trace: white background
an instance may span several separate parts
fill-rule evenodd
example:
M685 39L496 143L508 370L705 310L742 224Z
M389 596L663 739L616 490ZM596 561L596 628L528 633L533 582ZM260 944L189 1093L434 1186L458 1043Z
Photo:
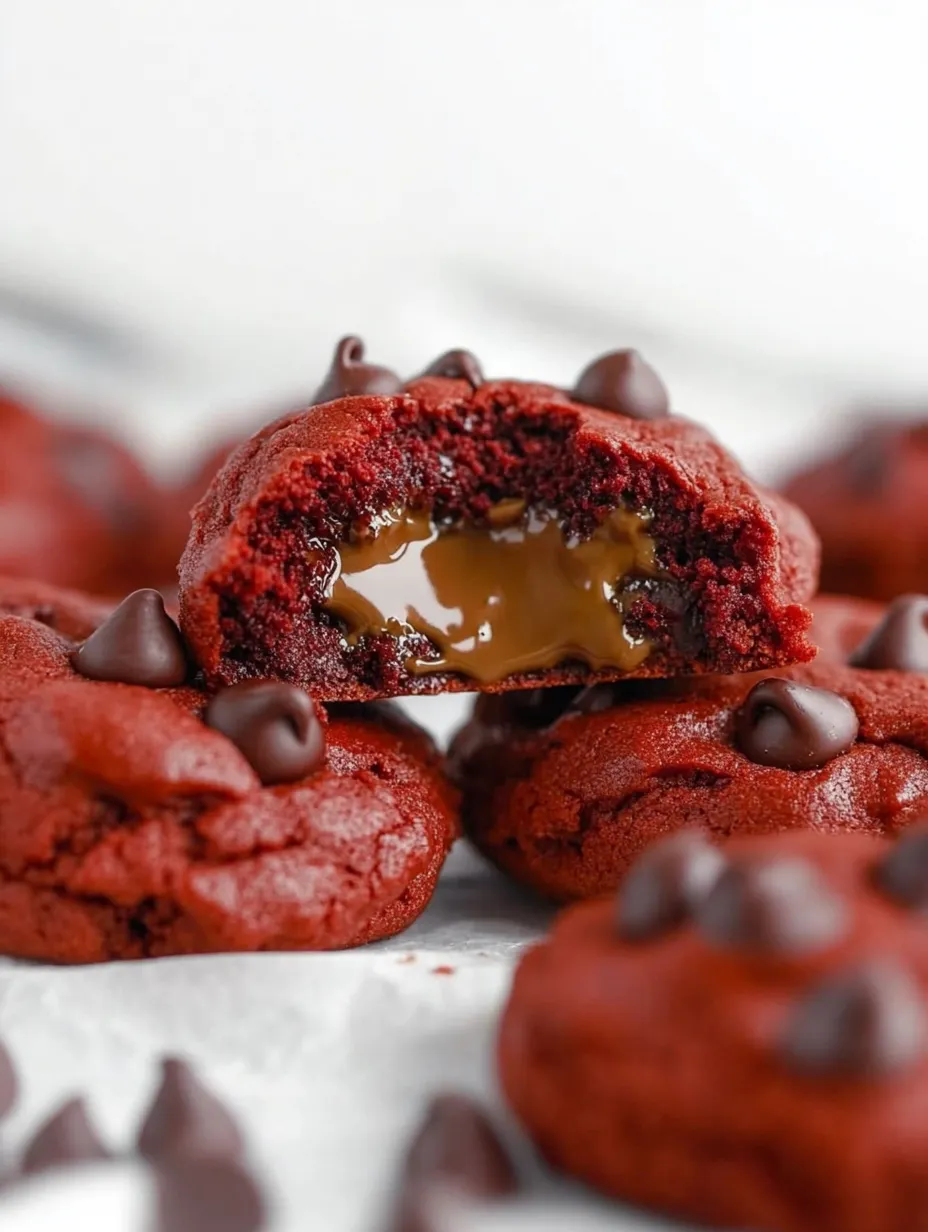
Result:
M927 387L928 199L923 133L928 112L928 7L916 0L341 0L3 0L0 4L0 282L91 315L135 343L137 363L91 373L61 368L67 393L88 387L129 430L153 439L166 456L189 449L190 422L227 414L250 420L262 398L289 397L313 387L340 332L362 331L378 359L410 372L446 345L472 346L493 374L538 375L567 383L597 349L633 341L659 360L682 410L710 420L751 463L767 468L821 428L822 412L858 390L917 392ZM0 364L31 382L53 382L58 369L4 333L0 319Z
M225 432L315 385L341 332L363 332L374 359L411 373L447 346L471 346L490 372L568 382L596 351L637 343L667 376L678 409L708 421L756 470L771 474L834 430L834 411L859 394L916 397L928 388L928 178L926 171L928 9L922 0L256 0L0 0L0 373L82 415L91 404L168 467L191 455L199 435ZM279 1201L279 1227L371 1232L402 1141L429 1090L456 1083L493 1097L491 1031L517 946L543 928L547 914L460 857L423 923L393 946L342 956L231 957L63 972L9 964L0 971L0 1027L24 1073L26 1096L3 1141L12 1152L56 1101L84 1087L114 1144L126 1144L163 1048L188 1051L246 1120L254 1153ZM33 1188L4 1209L4 1227L19 1232L61 1224L123 1231L141 1225L144 1181L130 1168ZM555 1204L555 1227L633 1228L633 1221L561 1187L534 1200ZM103 332L109 349L27 322L9 306L27 300L75 315ZM456 974L432 975L439 952Z

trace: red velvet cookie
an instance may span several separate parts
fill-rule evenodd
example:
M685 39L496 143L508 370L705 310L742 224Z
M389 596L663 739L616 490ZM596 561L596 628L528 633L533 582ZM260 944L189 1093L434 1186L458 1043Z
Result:
M617 899L576 906L563 914L549 939L522 958L502 1021L498 1053L502 1085L519 1119L551 1164L619 1198L714 1227L750 1228L762 1232L905 1232L924 1227L927 1207L928 1088L928 832L912 830L896 847L871 835L803 832L731 840L720 849L688 831L649 849L626 877Z
M928 422L887 421L885 416L866 425L848 445L793 477L785 486L786 495L806 512L822 539L822 589L886 600L908 591L928 591L928 509L923 498L928 479Z
M753 486L703 428L668 414L667 395L655 374L631 351L604 356L585 371L571 394L544 385L485 380L473 356L452 352L404 387L394 374L365 365L359 341L347 339L317 399L333 399L270 424L233 454L198 507L181 568L181 622L197 661L210 682L228 684L255 676L290 679L327 701L479 689L489 691L602 679L770 667L811 658L806 608L816 576L817 548L805 520L791 506Z
M163 591L176 591L178 566L191 531L191 513L238 442L227 441L211 446L197 462L193 470L179 477L163 491L160 505L157 525L147 544L145 562L149 575Z
M152 481L127 449L98 430L82 426L52 423L0 392L0 573L31 577L59 585L75 587L94 593L121 595L138 583L144 569L145 545L157 523L158 493ZM162 579L148 578L151 585Z
M879 623L885 612L885 605L874 601L843 595L818 594L811 602L813 620L810 636L817 649L816 662L846 663L856 649Z
M96 631L89 604L4 582L0 594L0 953L66 963L214 951L340 948L388 936L407 926L427 904L457 827L454 794L443 777L440 758L425 732L387 705L318 708L304 691L280 682L254 682L209 694L192 681L185 645L155 591L135 592Z
M830 832L853 830L891 835L928 811L928 674L928 597L898 600L852 657L856 666L823 661L790 669L779 678L761 674L596 686L585 691L543 689L529 695L478 699L473 717L454 741L450 758L464 791L465 832L488 857L514 877L559 901L610 893L630 863L655 839L688 825L701 824L717 835L809 828Z

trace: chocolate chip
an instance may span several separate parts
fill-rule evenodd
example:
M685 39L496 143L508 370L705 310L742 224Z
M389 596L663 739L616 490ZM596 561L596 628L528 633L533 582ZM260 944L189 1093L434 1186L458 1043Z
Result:
M855 742L859 728L856 712L848 699L829 691L777 678L769 678L752 687L735 718L735 736L738 747L754 763L783 769L804 770L819 767L850 749Z
M849 661L855 667L874 670L897 670L928 674L928 595L905 595L897 598L889 605L881 621L853 653Z
M874 869L874 880L882 892L902 906L920 911L928 910L928 827L918 826L903 834Z
M657 373L633 350L620 350L602 355L582 372L570 396L576 401L639 420L653 420L669 415L669 394Z
M162 596L156 590L145 589L129 594L109 617L72 655L72 664L80 674L94 680L125 683L156 688L181 685L186 680L189 668L185 644L177 625L166 613Z
M360 337L348 336L341 339L337 345L331 367L325 379L313 396L312 401L314 405L349 396L368 395L391 395L400 391L403 384L399 377L388 369L363 362L364 345Z
M693 912L698 926L707 939L723 947L757 952L778 953L802 952L824 948L837 939L846 929L848 914L846 905L821 878L816 867L796 857L742 859L724 869L708 893L695 905Z
M161 1164L154 1170L157 1212L154 1232L258 1232L267 1226L267 1214L263 1197L253 1177L241 1166L229 1160L177 1158Z
M145 520L142 505L134 496L131 485L138 480L135 469L119 449L98 432L77 427L61 427L53 442L57 469L68 486L87 507L103 518L114 535L124 537L140 530Z
M439 357L424 370L422 376L426 377L431 376L468 381L475 389L484 383L485 378L480 363L470 351L456 349L448 351Z
M812 1074L851 1077L878 1077L894 1073L914 1065L925 1051L927 1021L920 987L905 970L887 962L873 962L832 976L812 989L795 1010L781 1043L782 1053L792 1067Z
M88 1116L83 1099L76 1098L67 1102L41 1126L26 1149L21 1164L21 1171L25 1174L37 1173L52 1168L108 1159L110 1154L100 1140Z
M617 904L616 921L619 934L624 940L637 941L646 940L672 930L688 919L694 907L711 889L725 868L725 861L720 851L709 842L705 834L698 830L684 830L651 846L632 866L621 885Z
M219 691L208 704L204 717L206 724L228 737L242 752L264 784L292 782L303 778L325 763L325 735L311 698L296 686L282 682L266 681L246 681Z
M5 1116L14 1105L18 1094L18 1083L15 1070L7 1049L0 1042L0 1117Z
M240 1130L230 1114L218 1099L203 1086L189 1065L177 1058L165 1058L162 1062L161 1083L138 1134L137 1145L140 1154L151 1160L160 1160L177 1156L208 1158L238 1159L244 1152L244 1143Z
M388 1232L442 1232L447 1223L446 1209L448 1200L442 1193L429 1186L412 1186L402 1194L388 1226Z
M614 708L618 700L618 691L612 683L607 682L589 685L581 689L570 701L568 709L571 714L591 715L601 713Z
M431 1211L446 1199L486 1201L508 1197L518 1190L518 1181L512 1161L489 1119L477 1103L464 1095L446 1094L434 1099L409 1148L403 1170L399 1197L391 1232L423 1232L432 1225Z
M516 690L511 693L497 695L501 702L500 709L506 721L515 725L536 730L547 728L563 715L576 698L579 691L577 686L566 685L524 690Z
M881 426L868 431L855 442L845 455L844 468L850 492L862 498L874 499L885 491L900 447L900 434L896 426Z

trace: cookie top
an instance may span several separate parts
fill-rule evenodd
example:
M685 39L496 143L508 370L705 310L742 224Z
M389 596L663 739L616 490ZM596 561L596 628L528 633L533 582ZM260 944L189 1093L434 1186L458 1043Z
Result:
M408 923L423 909L456 830L455 799L442 774L440 757L424 731L387 707L324 709L294 686L269 681L207 694L186 659L180 635L155 592L136 592L96 628L91 603L6 581L0 591L0 952L67 962L228 949L333 948L387 935Z
M473 356L442 357L428 374L403 386L393 374L358 377L344 358L321 392L334 400L279 419L234 452L199 505L181 568L181 624L207 680L227 683L261 674L292 680L331 700L476 689L489 691L621 677L751 669L809 659L806 601L814 589L818 548L799 512L746 479L732 458L699 426L670 414L660 379L632 352L619 352L591 364L571 393L531 382L485 380Z
M562 916L549 940L527 955L518 970L500 1032L503 1086L518 1114L554 1160L619 1196L671 1209L701 1221L799 1232L905 1228L928 1194L923 1165L928 1133L923 1114L928 1072L928 833L915 829L894 845L868 835L803 832L733 839L717 848L691 830L650 848L629 871L617 898L574 907Z
M597 685L585 691L541 691L520 697L482 699L450 750L453 772L466 789L465 826L480 847L512 874L560 900L591 896L612 890L626 867L650 840L694 822L720 834L806 828L894 833L928 811L928 597L906 597L893 604L852 654L853 663L818 661L780 673Z
M924 419L903 421L884 411L862 422L853 438L833 453L801 471L784 485L785 494L807 513L822 540L822 589L886 600L909 591L924 591L928 586L928 573L925 566L925 544L928 539L928 511L924 508L923 493L928 477L928 423Z
M94 593L120 595L140 582L145 572L145 542L157 524L158 494L154 483L128 449L100 430L81 425L52 422L0 390L0 574L32 577L61 586L78 588Z

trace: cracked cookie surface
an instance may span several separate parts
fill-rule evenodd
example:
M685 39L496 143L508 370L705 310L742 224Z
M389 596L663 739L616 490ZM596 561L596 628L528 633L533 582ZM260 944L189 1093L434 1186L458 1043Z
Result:
M231 738L203 722L210 696L195 683L160 689L88 679L71 666L77 639L88 637L106 613L79 597L28 584L0 581L0 953L66 963L231 950L340 948L388 936L407 926L426 905L457 827L455 797L442 774L440 757L424 732L390 706L317 708L325 742L324 762L300 779L266 785Z

